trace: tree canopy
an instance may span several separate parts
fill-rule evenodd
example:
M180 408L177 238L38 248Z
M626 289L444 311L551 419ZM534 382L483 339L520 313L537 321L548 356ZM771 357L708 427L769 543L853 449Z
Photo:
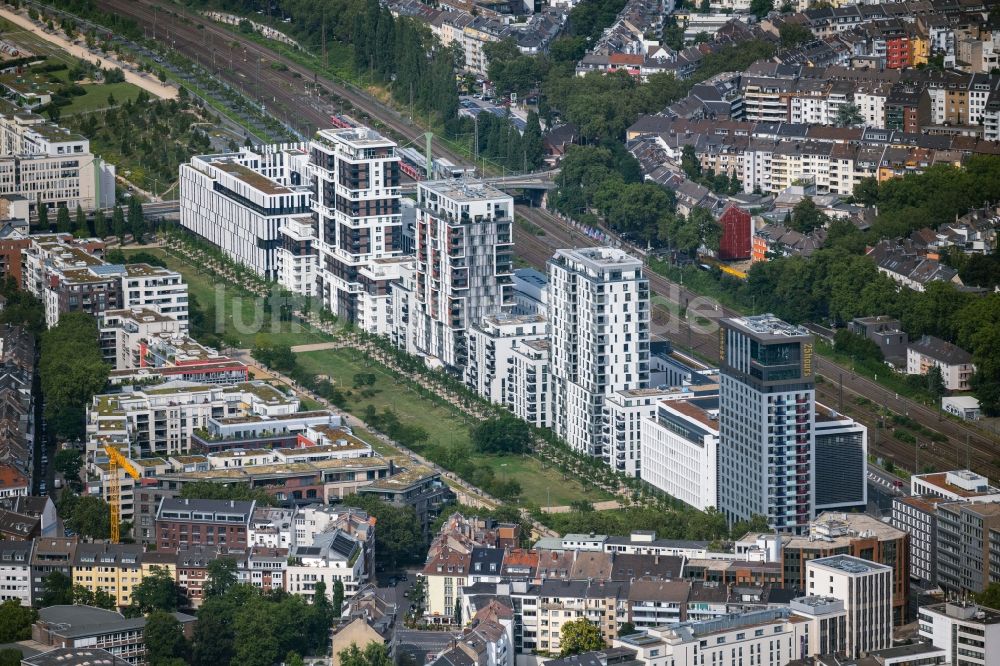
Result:
M42 596L38 604L42 608L55 605L73 605L73 598L72 581L70 577L59 571L51 571L43 580L43 589Z
M110 535L110 507L101 497L86 495L82 496L65 491L60 498L59 505L59 513L67 527L73 530L82 536L97 539L107 539Z
M560 656L564 657L604 649L606 645L598 626L592 623L585 618L574 620L563 623L560 633Z
M31 625L38 619L38 613L34 608L22 606L18 599L9 599L0 604L0 643L10 643L30 639L31 635Z
M44 333L42 337L39 367L42 391L45 397L45 418L55 436L62 439L81 438L84 433L84 408L94 395L102 390L106 384L110 369L103 359L99 345L96 319L92 315L81 312L71 312L61 314L57 325Z
M377 642L370 642L361 650L354 642L347 648L339 652L338 655L341 666L392 666L392 660L389 655L385 645Z
M186 660L188 655L188 644L182 632L182 628L180 623L173 614L162 610L156 610L147 615L144 636L147 653L147 661L150 666L164 666L172 663L176 660Z
M484 420L472 429L472 441L477 450L484 453L501 454L521 454L530 450L532 439L530 428L525 421L509 416Z
M372 494L361 493L349 495L342 500L345 505L363 509L376 518L379 535L379 546L375 552L376 562L391 571L403 565L421 562L423 558L421 552L426 544L413 507L398 507L382 501Z
M184 596L169 570L163 567L153 566L150 571L139 584L134 587L131 597L131 605L127 613L131 616L143 615L156 611L163 611L169 613L179 610L185 601Z

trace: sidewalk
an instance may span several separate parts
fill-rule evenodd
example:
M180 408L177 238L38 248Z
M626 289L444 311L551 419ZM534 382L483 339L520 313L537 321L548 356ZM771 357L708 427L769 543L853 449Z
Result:
M59 47L75 57L92 62L99 62L102 67L121 68L124 73L126 81L140 87L156 97L167 99L175 99L178 94L177 88L160 82L154 77L148 75L140 74L132 69L131 65L119 61L111 54L96 53L73 43L60 34L51 34L30 20L27 15L4 8L0 8L0 16L39 37Z

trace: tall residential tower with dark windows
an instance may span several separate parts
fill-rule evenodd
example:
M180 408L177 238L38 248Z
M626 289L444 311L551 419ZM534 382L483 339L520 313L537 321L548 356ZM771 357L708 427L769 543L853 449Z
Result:
M356 324L366 332L388 335L389 306L389 283L399 278L399 264L403 259L403 228L401 206L399 157L394 142L371 129L360 127L319 130L309 145L309 165L314 187L312 206L317 223L319 259L315 292L324 306L341 318Z
M722 320L720 335L721 379L720 390L719 507L731 522L762 514L776 531L796 534L806 532L815 507L814 474L815 424L815 398L813 364L813 338L805 329L791 325L769 314Z

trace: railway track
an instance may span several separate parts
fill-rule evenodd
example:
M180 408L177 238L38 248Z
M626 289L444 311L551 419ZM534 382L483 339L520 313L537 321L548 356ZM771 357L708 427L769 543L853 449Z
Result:
M366 114L406 141L413 141L422 147L424 129L356 87L316 73L307 67L179 5L163 1L97 0L96 4L101 9L130 17L152 37L200 65L215 76L263 105L270 114L284 119L307 137L317 129L330 126L330 115L344 111L341 106L315 93L317 86L331 97L349 102L355 111L350 111L351 115ZM459 165L469 165L464 157L440 142L435 145L435 153Z
M870 453L891 459L905 469L930 466L939 471L967 466L994 479L1000 479L1000 443L990 434L944 417L939 412L901 396L817 354L814 358L815 373L823 381L816 383L817 399L825 405L855 418L870 429ZM718 337L697 322L698 316L679 317L674 314L679 306L691 308L697 303L703 319L738 316L737 313L696 294L646 268L654 303L653 339L666 339L680 347L691 349L698 355L714 363L718 362ZM545 233L537 236L520 226L515 227L515 246L519 256L541 270L554 250L561 247L580 247L598 245L597 241L573 229L558 217L542 209L518 207L517 213ZM947 437L947 442L934 442L927 435L916 434L917 445L897 440L892 433L893 427L878 428L883 409L911 418L926 429ZM869 402L865 405L859 404L854 398L863 398Z
M252 95L274 115L286 114L286 120L308 136L315 129L329 125L329 115L343 110L312 92L311 85L347 102L405 140L420 143L424 130L359 89L322 75L180 6L160 0L96 0L99 8L131 17L152 36L155 26L155 38L195 61L229 85ZM896 413L908 415L921 425L948 438L947 444L927 443L927 449L920 449L920 462L940 469L953 468L965 452L972 467L994 479L1000 478L1000 448L996 438L974 428L939 417L937 411L901 397L867 379L853 374L826 358L816 356L815 372L827 380L817 388L825 403L836 407L842 379L845 396L857 395ZM684 318L672 316L672 310L702 303L706 319L737 314L694 293L654 272L646 271L652 291L660 302L654 304L655 333L714 362L718 360L717 336ZM520 257L542 269L555 248L597 245L596 241L572 229L550 212L518 205L517 213L544 231L542 237L515 227L515 244ZM872 448L891 457L902 466L916 454L914 446L881 435ZM469 164L461 155L439 143L434 151L460 166ZM853 402L844 404L844 412L865 422L870 419Z

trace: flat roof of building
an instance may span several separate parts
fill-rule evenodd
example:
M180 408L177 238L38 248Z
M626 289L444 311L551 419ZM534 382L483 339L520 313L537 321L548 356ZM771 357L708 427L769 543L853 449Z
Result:
M596 268L610 268L619 267L629 270L642 267L642 263L639 259L620 249L604 246L595 247L564 249L557 249L555 255L564 257L573 261L590 265Z
M382 146L395 147L395 142L373 129L366 127L351 127L349 128L330 128L319 130L316 134L328 140L338 139L358 147L365 147Z
M737 328L761 338L811 337L811 333L803 327L788 323L772 314L767 314L723 319L723 321Z
M719 431L719 422L718 418L714 418L703 408L687 400L674 400L661 403L662 406L676 411L695 420L701 424L715 431Z
M891 571L891 567L852 556L846 555L835 555L829 557L814 559L809 564L837 570L854 575L863 574L875 571Z
M990 486L987 479L967 470L955 470L957 471L916 475L915 479L927 485L935 487L959 497L969 498L1000 493L1000 489ZM948 482L949 473L971 481L981 478L987 484L985 490L969 490Z
M448 179L425 181L420 181L418 187L432 192L455 201L466 202L500 199L513 199L510 195L489 184L476 179L466 179Z
M398 491L414 485L424 480L439 475L436 471L424 465L415 465L409 469L386 478L375 480L371 485L364 487L376 490L389 490Z
M523 314L495 313L484 317L484 320L498 326L507 325L519 325L539 323L543 322L547 319L543 315L537 314Z
M295 194L297 190L280 184L269 178L243 165L228 159L215 159L209 163L266 195Z
M919 610L926 610L945 615L951 618L963 620L971 623L992 624L1000 624L1000 610L994 609L965 601L953 601L924 606Z

